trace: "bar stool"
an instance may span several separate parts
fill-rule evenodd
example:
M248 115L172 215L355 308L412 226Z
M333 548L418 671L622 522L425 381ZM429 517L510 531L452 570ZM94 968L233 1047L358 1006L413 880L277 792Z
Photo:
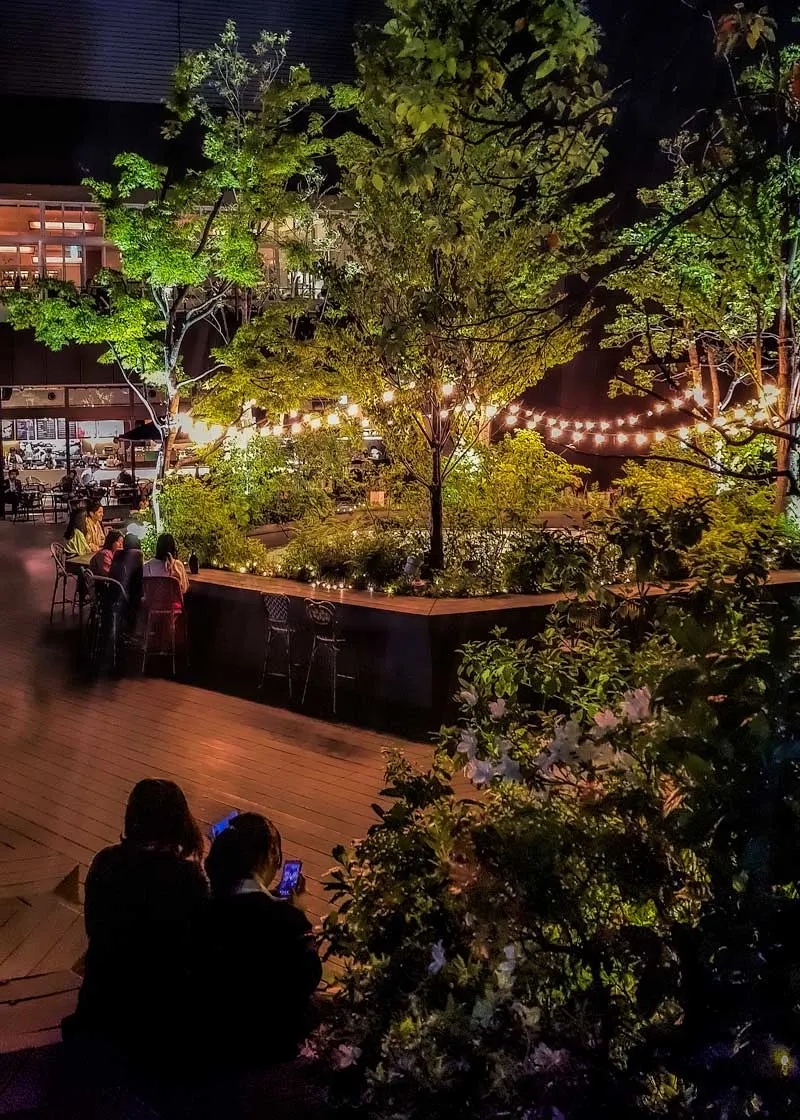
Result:
M332 713L336 715L337 680L342 679L357 681L357 669L352 675L340 673L338 669L339 655L346 643L338 634L337 617L335 606L329 602L306 598L305 603L306 616L313 630L313 641L301 704L305 702L307 690L315 658L319 655L328 656L330 666L330 678L332 694Z
M264 657L262 673L258 692L263 690L268 676L287 678L289 698L292 699L292 668L291 645L294 628L289 621L290 599L285 595L262 593L261 597L264 613ZM269 668L272 641L275 636L285 645L286 672L277 672Z

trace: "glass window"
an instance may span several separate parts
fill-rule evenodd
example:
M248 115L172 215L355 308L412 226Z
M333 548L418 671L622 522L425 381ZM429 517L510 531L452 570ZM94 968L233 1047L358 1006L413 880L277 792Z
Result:
M80 407L103 406L130 406L130 390L124 386L91 387L85 386L69 388L69 400L70 406Z
M57 438L62 439L66 438L66 419L57 419ZM77 438L77 429L75 421L70 421L69 428L71 438Z
M52 440L56 438L56 421L54 418L36 419L36 438L40 440Z
M14 439L14 424L13 420L2 420L2 439L6 441Z
M54 388L14 387L6 406L13 408L52 408L63 407L64 401L63 387Z
M18 441L31 441L35 439L35 426L33 420L15 420L16 437Z

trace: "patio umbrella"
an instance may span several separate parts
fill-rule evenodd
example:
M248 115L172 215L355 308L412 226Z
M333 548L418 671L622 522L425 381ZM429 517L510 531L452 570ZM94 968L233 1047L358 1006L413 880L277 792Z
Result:
M159 428L151 421L140 423L128 431L120 435L117 439L133 444L154 441L160 441L162 437ZM132 475L135 479L135 452L132 448L131 461L131 469Z

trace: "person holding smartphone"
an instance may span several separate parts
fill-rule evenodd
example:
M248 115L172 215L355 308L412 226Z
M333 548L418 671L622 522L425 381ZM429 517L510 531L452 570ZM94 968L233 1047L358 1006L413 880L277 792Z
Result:
M244 813L235 816L215 838L204 864L212 892L207 934L206 976L210 991L210 1013L220 1028L214 1048L223 1064L265 1065L294 1058L310 1027L310 999L322 976L321 963L312 938L312 928L301 907L304 884L297 862L293 866L295 885L285 900L269 890L282 865L281 837L273 823L257 813Z

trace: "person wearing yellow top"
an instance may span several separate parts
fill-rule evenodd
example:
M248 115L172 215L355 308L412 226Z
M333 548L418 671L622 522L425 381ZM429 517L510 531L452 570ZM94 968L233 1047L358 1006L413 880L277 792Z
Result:
M103 548L106 532L103 525L103 508L100 502L91 499L87 504L86 525L86 531L85 535L89 545L90 551L96 551Z
M86 536L86 512L79 509L71 511L68 523L64 534L65 550L68 556L79 556L88 554L92 551Z

